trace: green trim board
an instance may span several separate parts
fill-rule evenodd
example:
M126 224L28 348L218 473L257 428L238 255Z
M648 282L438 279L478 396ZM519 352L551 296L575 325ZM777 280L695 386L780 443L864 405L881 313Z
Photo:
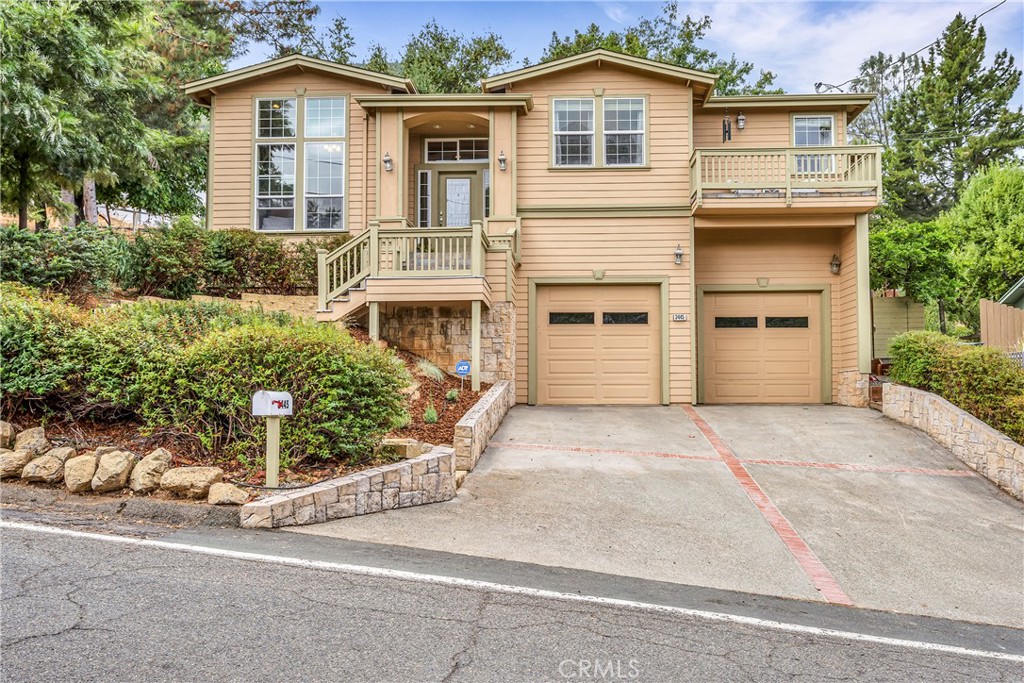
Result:
M752 95L724 96L712 95L702 105L702 109L753 108L833 107L842 107L854 118L867 108L876 97L873 93L829 94Z
M871 371L872 341L873 324L871 302L869 249L869 214L857 214L856 219L856 245L856 280L857 302L858 356L858 368L860 372L866 374Z
M696 318L693 323L697 331L697 403L704 403L705 331L704 321L705 295L709 293L759 293L782 292L815 292L821 294L820 305L821 329L822 340L821 345L822 366L821 387L822 404L832 404L832 358L831 285L819 284L768 285L764 287L753 285L737 284L735 285L699 285L695 286L696 296Z
M662 405L670 405L669 286L669 277L620 276L603 278L599 280L592 277L544 277L528 278L528 397L527 401L529 405L537 405L537 286L582 285L621 285L625 284L648 285L656 285L660 287L661 347L660 393Z

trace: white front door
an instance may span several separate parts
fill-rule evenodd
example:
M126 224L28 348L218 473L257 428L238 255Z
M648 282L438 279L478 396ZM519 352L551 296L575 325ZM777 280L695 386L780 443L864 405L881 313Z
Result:
M445 177L443 189L444 199L444 212L441 217L441 225L448 227L468 227L471 223L471 179L467 177Z

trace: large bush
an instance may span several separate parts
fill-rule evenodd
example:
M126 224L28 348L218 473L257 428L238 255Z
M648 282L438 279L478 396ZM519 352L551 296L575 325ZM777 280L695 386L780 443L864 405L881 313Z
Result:
M929 332L909 332L896 338L891 345L892 366L889 375L894 381L935 393L1001 431L1016 441L1024 443L1024 368L998 349L959 345L952 338Z
M151 295L179 299L184 299L200 291L206 268L206 260L208 232L191 218L179 218L171 225L142 231L135 238L127 264L119 279L123 288L137 291L140 295Z
M0 388L3 403L8 410L24 407L26 403L44 403L63 404L71 380L77 371L76 361L68 354L68 342L84 322L86 317L80 310L65 299L57 298L50 300L41 298L35 289L4 282L0 288Z
M300 323L287 327L259 323L211 333L185 349L175 361L172 380L166 384L166 422L187 426L210 451L221 451L249 462L261 461L265 439L265 420L250 416L252 394L260 389L290 391L294 400L294 415L282 420L282 459L287 462L344 455L353 463L370 456L375 445L404 418L402 389L410 382L405 368L393 352L355 341L348 333L331 326Z

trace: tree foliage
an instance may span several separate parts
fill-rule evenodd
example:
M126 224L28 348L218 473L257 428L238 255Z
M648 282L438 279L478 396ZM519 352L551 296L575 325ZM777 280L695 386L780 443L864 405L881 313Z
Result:
M881 145L887 148L893 144L893 135L891 119L893 107L905 93L914 88L920 79L921 68L919 59L913 55L902 54L897 57L880 52L867 58L861 63L859 76L851 82L851 92L873 93L877 96L871 103L849 126L850 138L857 142Z
M718 74L719 78L715 93L721 95L779 93L781 89L771 89L775 76L772 72L761 70L756 78L750 82L755 67L752 63L738 60L735 55L725 58L701 45L712 23L709 16L695 18L680 13L678 1L672 0L663 5L661 14L653 18L642 18L634 25L619 31L603 31L597 24L592 24L583 32L577 30L571 35L561 36L555 31L541 58L542 62L571 56L599 48Z

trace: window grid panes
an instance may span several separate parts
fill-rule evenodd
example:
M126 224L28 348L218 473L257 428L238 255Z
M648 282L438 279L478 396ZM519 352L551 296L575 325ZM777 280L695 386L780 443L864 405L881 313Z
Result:
M304 135L308 138L333 137L344 137L346 133L345 122L346 97L318 97L316 98L307 98L305 102L305 126Z
M427 140L426 145L426 161L433 162L487 161L489 157L489 141L484 138L469 138L465 139L449 139Z
M644 161L644 131L645 121L644 100L640 98L606 98L604 104L605 164L611 166L629 166L642 165Z
M483 173L484 210L484 217L490 217L491 188L490 183L490 171L485 169Z
M344 230L344 180L345 146L343 142L331 142L329 143L305 143L305 176L306 230Z
M289 98L263 99L257 100L257 138L292 138L296 136L296 112L295 99Z
M554 165L559 166L591 166L594 161L594 99L578 98L576 99L559 99L554 101L553 106L554 126Z
M794 118L794 146L801 147L833 146L834 142L833 118L829 116L799 116ZM796 173L816 173L831 172L833 164L833 154L805 154L796 156Z
M430 223L431 201L431 186L430 171L419 171L418 176L418 227L429 227Z
M257 189L256 193L257 215L257 230L266 231L294 230L295 162L295 144L257 144Z

